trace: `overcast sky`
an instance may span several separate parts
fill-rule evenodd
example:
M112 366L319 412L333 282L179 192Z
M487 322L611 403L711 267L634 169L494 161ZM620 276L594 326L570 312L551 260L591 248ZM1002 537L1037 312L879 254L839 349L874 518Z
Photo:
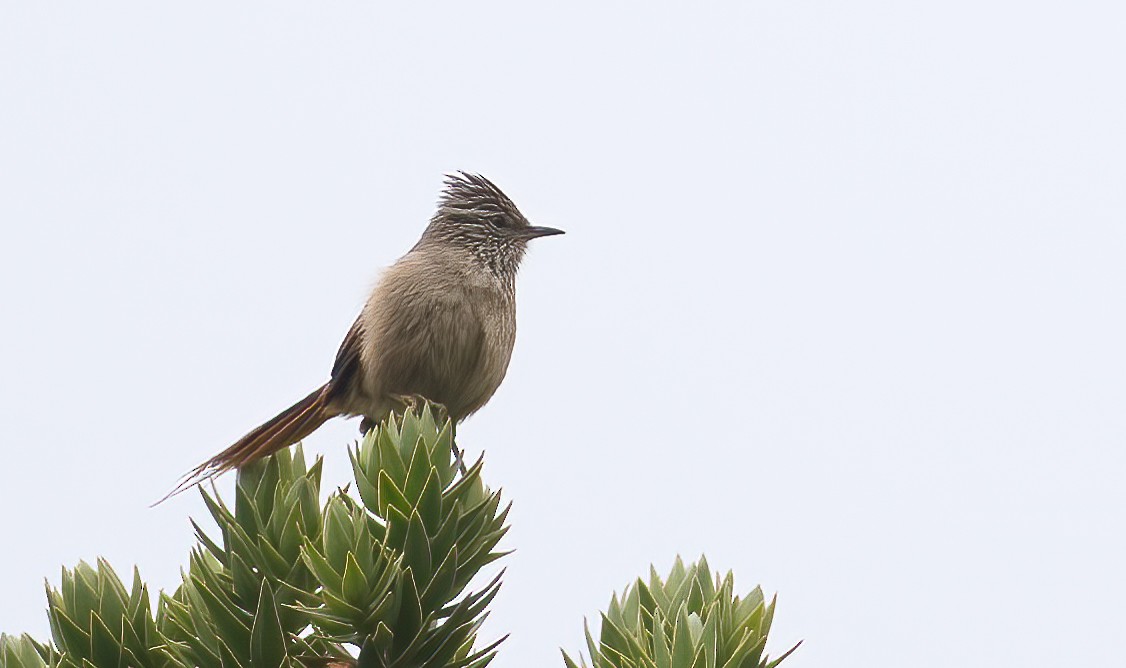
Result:
M537 3L296 3L6 2L0 5L0 418L4 428L0 630L48 636L42 580L57 582L59 567L104 555L125 575L134 563L153 586L174 589L192 539L188 516L206 517L196 494L148 508L185 471L326 380L336 348L381 270L410 248L431 214L444 171L477 170L497 182L535 223L566 228L568 235L534 242L519 281L519 337L507 380L490 404L458 432L471 457L486 450L486 480L513 500L507 574L484 637L512 632L494 666L561 666L557 648L581 649L581 623L652 562L665 572L677 553L735 571L737 587L780 594L771 653L806 639L787 666L1123 665L1126 612L1126 409L1126 78L1126 10L1111 2L858 2L576 3L550 10ZM356 435L356 422L335 421L308 439L309 450L326 454L326 488L350 479L344 448Z

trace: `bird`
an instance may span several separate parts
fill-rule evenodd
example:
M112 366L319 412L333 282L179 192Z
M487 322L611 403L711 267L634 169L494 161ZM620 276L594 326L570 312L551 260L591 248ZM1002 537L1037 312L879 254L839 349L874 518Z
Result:
M204 481L247 465L302 440L334 416L361 416L361 433L366 433L394 411L422 399L441 405L455 426L487 404L506 376L516 336L515 279L530 240L565 233L554 227L533 226L501 189L481 175L461 171L446 175L436 210L416 244L383 273L339 348L327 382L186 474L165 499Z

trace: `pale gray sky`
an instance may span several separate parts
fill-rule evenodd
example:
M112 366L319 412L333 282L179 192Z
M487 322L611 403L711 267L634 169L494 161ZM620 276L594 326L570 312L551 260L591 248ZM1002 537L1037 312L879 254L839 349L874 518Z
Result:
M379 270L409 248L427 221L445 170L479 170L505 188L531 219L569 232L535 244L520 279L520 334L508 379L492 402L460 432L471 454L487 450L486 478L514 501L507 578L485 635L513 632L494 666L560 665L558 647L581 648L581 623L652 561L665 571L676 553L734 571L741 590L759 583L780 595L772 652L806 639L788 666L1122 665L1125 590L1126 268L1126 11L1116 2L863 2L580 3L549 9L538 3L292 3L7 2L0 5L0 418L4 424L0 630L47 636L42 577L57 581L59 566L104 555L124 573L135 562L152 585L173 588L192 539L187 517L206 513L194 494L149 508L180 474L325 380L336 348ZM310 450L328 453L326 484L343 484L355 422L337 422L309 439Z

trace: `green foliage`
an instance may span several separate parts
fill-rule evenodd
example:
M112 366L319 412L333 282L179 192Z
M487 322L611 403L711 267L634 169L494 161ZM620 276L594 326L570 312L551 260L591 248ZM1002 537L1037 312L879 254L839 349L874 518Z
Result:
M438 424L429 405L386 420L350 452L356 495L337 489L321 504L321 461L307 469L300 445L239 470L233 509L217 496L200 490L219 533L213 538L193 521L197 542L176 592L159 594L154 613L148 589L135 569L128 589L106 561L63 569L60 588L47 587L52 642L43 645L26 636L0 635L0 668L237 668L485 668L504 638L478 649L477 635L500 585L501 573L476 592L466 589L484 567L507 554L495 549L507 531L508 507L483 483L481 459L462 474L452 457L453 427L447 419ZM686 568L679 558L665 581L652 570L648 583L640 579L609 602L598 643L586 632L591 668L773 668L794 649L771 662L763 653L775 608L758 587L743 599L734 595L733 575L713 576L704 558ZM563 653L567 668L587 667L581 656L579 664Z
M319 500L321 461L307 471L300 446L291 454L288 450L239 471L233 512L222 500L203 491L204 500L222 536L217 543L193 521L199 544L190 554L188 571L180 588L172 596L162 595L158 612L159 628L166 642L159 649L176 666L247 665L284 666L290 657L319 656L345 656L344 650L313 636L311 640L297 636L309 627L309 621L289 606L315 598L316 580L304 565L301 553L302 540L308 535L320 535L322 520Z
M6 634L0 634L0 666L15 668L40 668L59 665L59 658L57 653L52 647L38 643L27 635L13 636Z
M63 655L58 665L80 667L86 665L121 668L147 668L166 665L159 655L150 652L150 648L160 643L147 588L141 581L139 574L135 569L131 590L127 590L121 580L107 562L99 559L96 569L83 561L73 570L63 569L60 590L47 588L50 622L54 642Z
M429 406L390 419L368 434L351 454L359 500L338 489L320 504L320 460L307 470L301 447L284 451L239 471L233 511L217 496L202 494L220 533L214 539L193 522L198 540L180 586L173 594L161 594L154 614L149 594L136 571L128 590L106 561L63 570L61 587L47 590L53 645L40 645L26 636L0 636L0 667L150 668L320 666L482 668L492 660L500 640L480 649L474 644L488 604L500 588L499 575L481 590L466 592L467 585L483 567L504 555L494 549L507 530L499 492L491 492L481 480L481 460L461 476L451 456L452 424L437 424Z
M686 568L678 557L668 577L663 581L652 567L648 584L640 578L631 586L627 586L620 599L614 594L602 619L600 639L597 645L588 627L586 637L592 668L773 668L797 648L792 648L776 660L770 661L763 653L775 607L775 600L766 605L761 589L757 587L745 598L735 597L733 576L729 571L724 578L713 574L704 557ZM563 657L568 668L587 667L583 658L578 664L564 652Z
M500 492L493 493L481 483L481 459L460 478L451 456L452 430L449 422L439 430L427 409L416 420L410 412L399 426L392 419L385 428L371 434L351 457L361 503L340 494L327 503L321 541L306 540L303 552L306 564L315 574L321 587L316 605L300 607L333 641L361 645L360 666L435 666L480 668L491 660L500 641L473 652L475 635L486 615L484 610L500 588L500 575L485 587L454 602L480 568L504 555L493 550L508 529L503 525L509 509L500 510Z

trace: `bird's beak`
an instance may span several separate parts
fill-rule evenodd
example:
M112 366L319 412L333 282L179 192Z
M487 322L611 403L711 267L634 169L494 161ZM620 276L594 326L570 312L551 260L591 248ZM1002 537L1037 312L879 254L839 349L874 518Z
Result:
M519 230L518 234L520 238L528 240L540 237L565 234L564 230L556 229L558 228L530 226Z

